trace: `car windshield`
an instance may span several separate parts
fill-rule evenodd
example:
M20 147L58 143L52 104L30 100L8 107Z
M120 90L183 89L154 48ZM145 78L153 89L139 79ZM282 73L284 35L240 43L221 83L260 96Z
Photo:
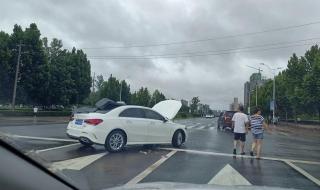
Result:
M35 177L32 169L24 170L2 151L7 145L16 156L38 167L53 179L80 189L135 188L155 189L240 188L265 188L320 189L320 1L308 0L231 1L217 0L160 0L86 1L24 0L10 1L0 0L0 189L39 189L52 186L40 177ZM12 175L10 171L25 171Z

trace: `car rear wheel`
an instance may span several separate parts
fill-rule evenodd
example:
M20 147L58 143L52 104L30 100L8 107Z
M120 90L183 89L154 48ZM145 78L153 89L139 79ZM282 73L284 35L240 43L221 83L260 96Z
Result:
M79 140L80 143L85 146L89 146L93 145L93 142L89 139L84 137L80 137Z
M118 152L122 150L126 143L126 137L124 133L125 132L119 131L121 130L117 130L112 132L108 135L108 136L105 142L105 147L107 151L112 152Z
M175 132L172 139L172 145L173 147L177 147L177 148L181 147L181 146L184 142L184 135L182 131L180 130L179 130Z

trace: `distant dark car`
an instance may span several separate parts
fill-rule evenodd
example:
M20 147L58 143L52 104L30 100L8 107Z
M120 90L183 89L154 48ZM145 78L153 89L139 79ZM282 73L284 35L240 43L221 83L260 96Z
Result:
M221 113L218 120L218 129L228 129L232 130L232 119L233 115L237 112L235 111L226 111L222 113Z

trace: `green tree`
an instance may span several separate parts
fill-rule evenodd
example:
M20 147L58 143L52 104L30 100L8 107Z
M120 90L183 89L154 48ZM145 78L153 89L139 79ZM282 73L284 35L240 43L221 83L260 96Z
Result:
M130 96L131 96L130 91L130 85L127 84L125 80L122 80L120 84L121 92L121 101L123 101L127 104L130 104L130 99L131 101Z
M103 75L98 75L96 81L95 82L95 86L97 90L98 91L102 89L104 81Z
M199 97L193 97L191 101L190 107L192 115L193 114L195 114L197 110L198 103L200 103Z
M105 81L103 84L100 94L101 98L108 98L114 101L118 101L119 99L120 88L120 84L118 80L114 77L111 75L108 79L108 81Z
M156 89L153 93L151 97L150 104L149 106L152 107L159 102L164 101L162 100L166 100L166 98L163 93L162 93L158 90Z
M320 50L318 46L313 46L310 50L306 52L306 58L310 60L311 61L308 61L309 68L309 72L305 75L303 82L304 92L303 90L304 95L303 97L307 106L311 108L311 113L314 109L314 111L318 112L318 117L320 121Z
M10 102L11 98L12 90L13 83L14 65L9 61L12 60L12 52L9 48L10 40L10 36L6 33L1 31L0 34L0 79L1 77L0 84L0 103L6 103Z
M48 79L49 73L47 58L43 50L43 46L42 41L40 38L41 34L36 25L37 24L32 23L23 33L22 39L23 49L21 58L20 75L18 85L19 86L18 97L20 96L20 101L23 94L27 95L28 100L34 104L42 105L46 103L46 98L48 95L48 91L47 91L49 83ZM15 34L15 29L12 38L15 38L15 36L19 36L21 34ZM14 39L17 45L21 40L21 39ZM17 29L18 33L21 33L20 29ZM21 90L23 93L22 95Z
M138 91L133 93L131 97L131 104L136 105L144 106L146 107L150 105L150 103L151 97L149 92L147 88L145 88L141 87Z

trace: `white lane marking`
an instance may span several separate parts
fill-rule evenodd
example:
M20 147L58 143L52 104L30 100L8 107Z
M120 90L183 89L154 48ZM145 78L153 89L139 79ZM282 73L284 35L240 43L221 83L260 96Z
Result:
M304 176L310 180L315 183L319 186L320 186L320 180L319 180L311 175L301 168L288 161L283 161L290 166Z
M56 169L60 170L67 169L76 170L80 170L89 165L100 158L108 154L109 153L99 153L101 154L97 154L86 156L76 158L62 161L56 162L54 162L51 166L52 169Z
M74 143L72 144L60 146L55 147L51 148L43 149L34 151L37 153L41 153L42 152L54 150L58 149L65 148L77 145L80 145L80 143Z
M187 126L187 129L191 129L197 127L197 125L193 125L191 126Z
M206 128L206 126L202 126L196 129L201 130L205 128Z
M42 137L27 136L19 135L9 135L10 137L17 138L31 139L38 140L54 141L69 142L78 142L77 140L69 139L54 138Z
M202 151L196 150L184 149L166 148L161 148L159 149L166 150L174 150L182 152L186 152L198 154L211 155L219 156L234 157L234 155L233 154L221 153L214 152ZM282 161L285 162L285 161L297 163L312 164L316 165L320 165L320 162L314 161L297 160L281 158L265 157L261 157L261 159L268 160L278 161ZM249 158L251 159L256 157L254 157L244 155L236 155L237 157L244 158Z
M211 130L215 129L215 127L213 126L208 129Z
M225 164L227 165L219 171L208 183L208 184L225 185L233 185L231 186L238 185L252 185L250 182L237 171L231 166L229 164Z
M156 162L150 166L145 170L132 179L128 182L127 181L126 185L131 185L136 184L146 177L148 175L163 163L177 152L176 150L173 150L166 155L167 156L161 156L163 157Z

